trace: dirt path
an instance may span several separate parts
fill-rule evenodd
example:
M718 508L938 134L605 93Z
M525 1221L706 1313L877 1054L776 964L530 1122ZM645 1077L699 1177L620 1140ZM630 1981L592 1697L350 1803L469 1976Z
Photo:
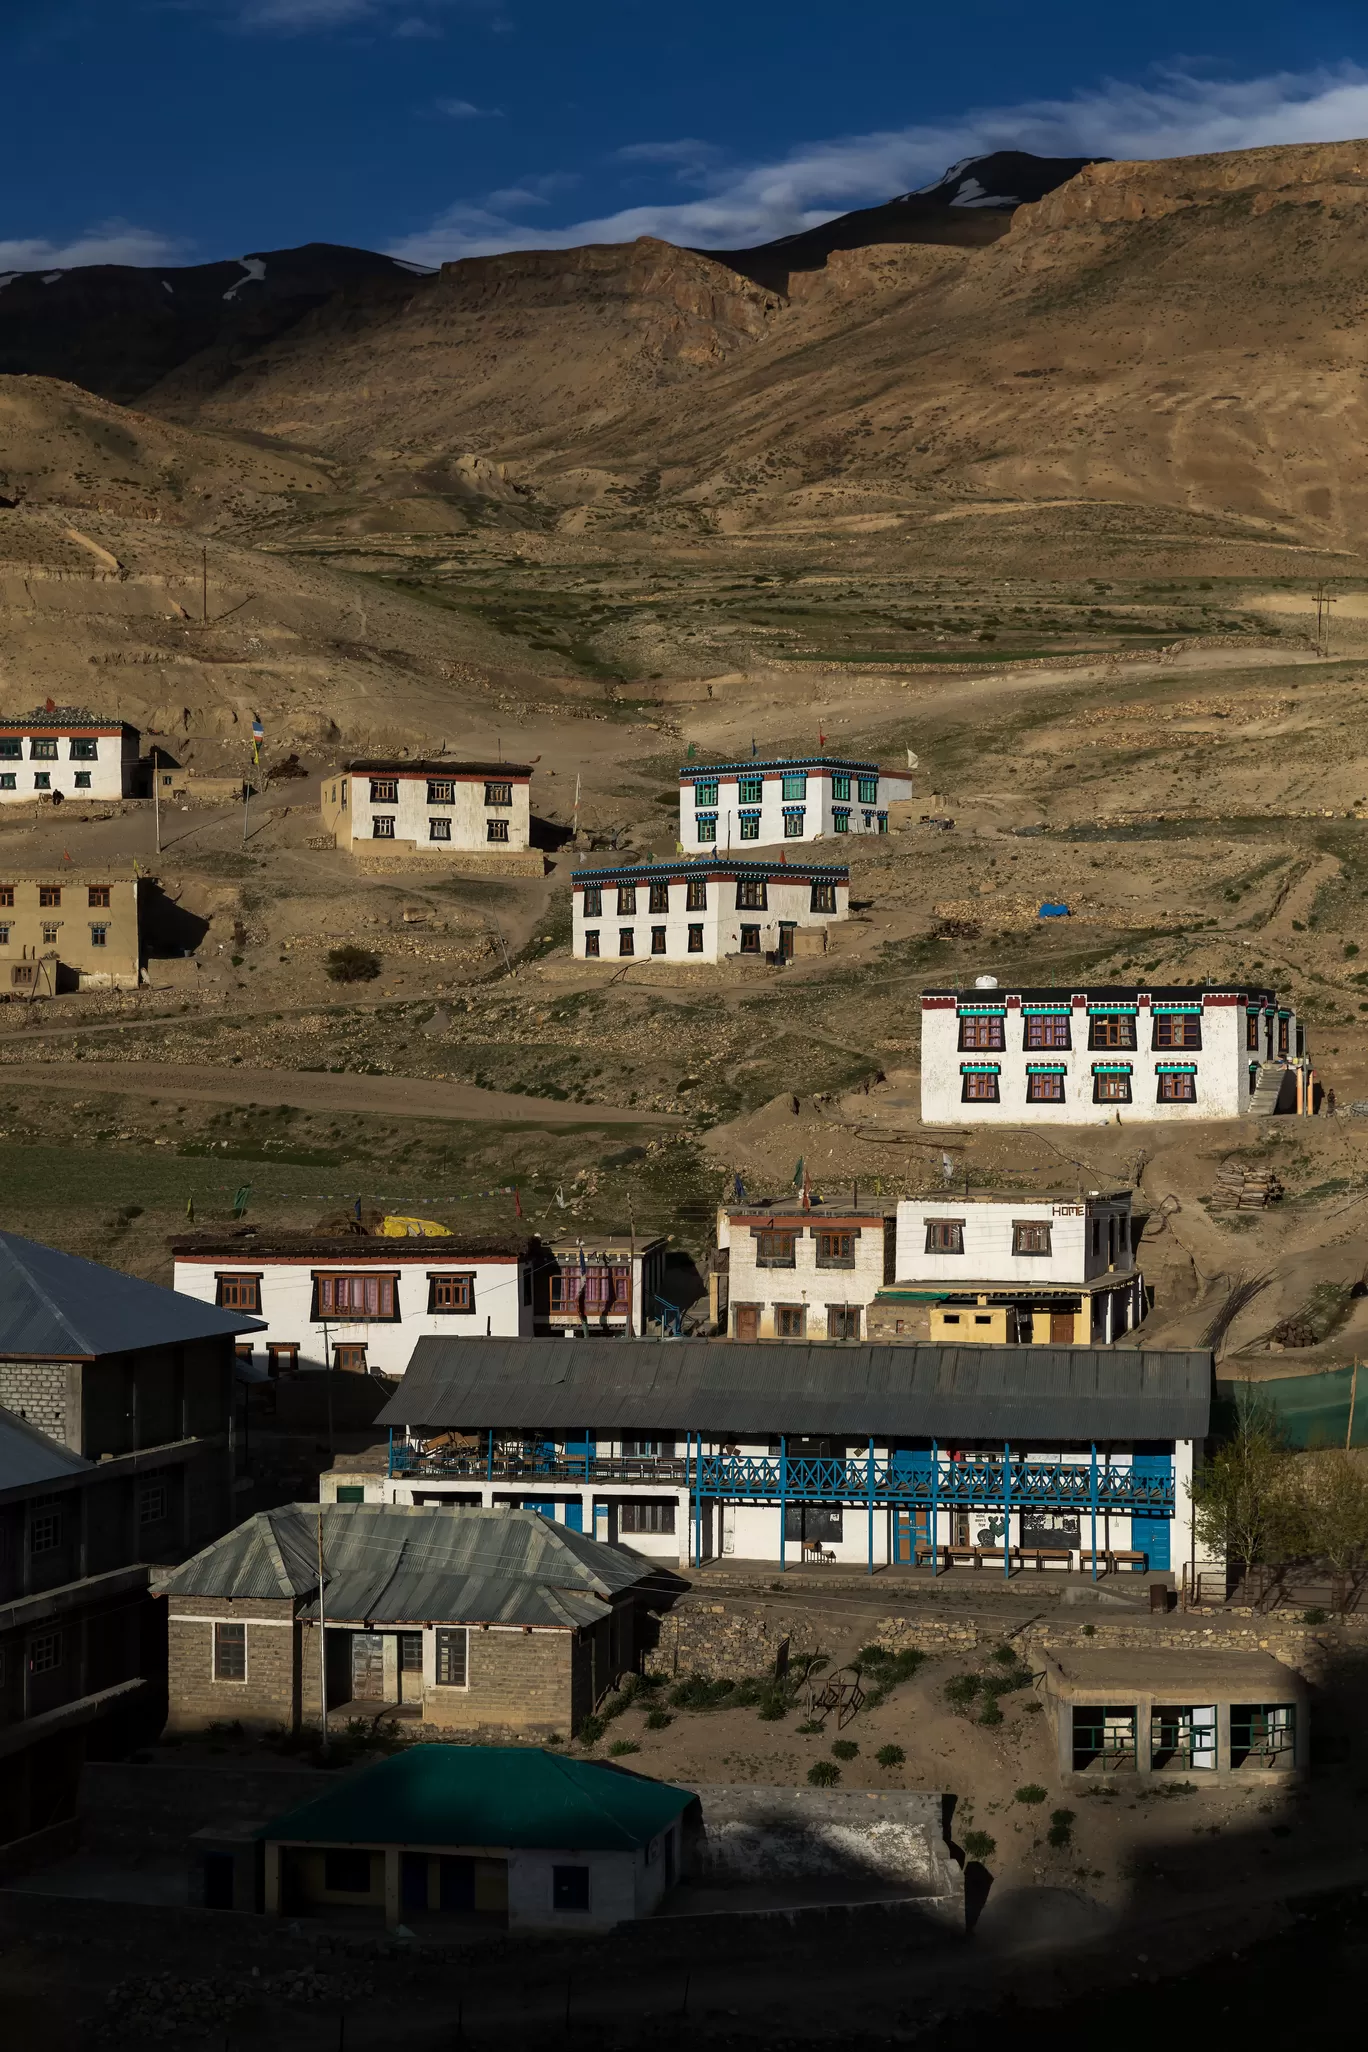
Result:
M565 1128L642 1125L676 1127L683 1123L677 1115L551 1100L486 1090L467 1085L410 1078L139 1062L81 1063L7 1063L0 1067L0 1079L39 1084L46 1090L108 1091L157 1099L285 1106L316 1112L366 1113L457 1122Z

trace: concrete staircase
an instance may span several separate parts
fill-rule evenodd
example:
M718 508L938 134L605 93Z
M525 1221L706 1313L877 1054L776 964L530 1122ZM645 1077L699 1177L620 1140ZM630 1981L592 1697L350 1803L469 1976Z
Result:
M1283 1066L1266 1061L1260 1067L1249 1109L1249 1115L1255 1117L1270 1117L1275 1113L1284 1083L1289 1073Z

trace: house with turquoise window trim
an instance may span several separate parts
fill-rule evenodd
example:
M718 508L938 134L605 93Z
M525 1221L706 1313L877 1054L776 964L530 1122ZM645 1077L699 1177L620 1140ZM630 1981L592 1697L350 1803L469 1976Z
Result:
M750 759L732 763L688 764L680 768L680 843L686 852L707 852L888 831L890 805L912 797L911 776L872 762L821 756L813 758Z

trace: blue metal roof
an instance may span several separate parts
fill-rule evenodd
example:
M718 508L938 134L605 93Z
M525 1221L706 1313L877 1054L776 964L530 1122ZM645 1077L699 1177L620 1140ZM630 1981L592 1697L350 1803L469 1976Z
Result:
M0 1232L0 1356L12 1358L85 1360L133 1349L263 1330L261 1321L218 1309L199 1300L7 1232Z

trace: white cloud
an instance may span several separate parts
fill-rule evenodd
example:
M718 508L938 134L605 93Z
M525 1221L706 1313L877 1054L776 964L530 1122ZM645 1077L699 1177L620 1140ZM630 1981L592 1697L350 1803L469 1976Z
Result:
M96 226L63 243L44 238L0 238L0 273L47 271L99 264L147 266L184 262L187 245L175 238L115 219Z
M1368 135L1368 72L1347 64L1335 68L1243 80L1207 79L1176 70L1156 73L1148 84L1112 81L1065 99L975 110L937 122L799 145L781 159L759 164L726 163L692 140L630 145L617 156L634 164L660 163L701 190L696 198L635 205L549 230L517 220L518 206L500 207L489 194L477 204L459 203L393 246L393 253L427 263L515 248L570 247L589 242L619 242L645 234L694 246L740 247L798 231L852 208L873 204L927 182L960 158L1011 147L1043 155L1101 155L1119 158L1154 158Z
M461 120L501 117L503 110L498 108L483 108L472 102L462 99L440 99L435 103L436 111L450 119Z
M443 30L435 16L458 9L468 14L485 12L496 0L426 0L426 12L413 12L413 0L216 0L235 27L246 31L298 34L361 25L379 29L389 26L393 36L403 39L440 39Z

